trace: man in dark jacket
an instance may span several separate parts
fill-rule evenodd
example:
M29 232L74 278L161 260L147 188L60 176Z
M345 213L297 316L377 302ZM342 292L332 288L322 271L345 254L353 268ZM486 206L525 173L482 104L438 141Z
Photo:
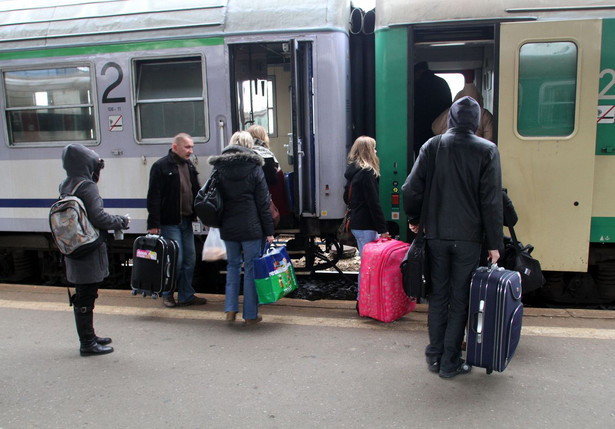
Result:
M409 218L410 227L415 234L418 230L422 204L427 204L427 214L424 222L432 289L429 302L428 321L430 343L425 350L429 370L447 378L470 372L471 368L461 358L461 349L467 317L471 276L479 261L483 236L487 245L490 261L494 263L498 260L503 237L502 190L499 151L494 143L474 135L478 126L481 112L479 104L470 97L463 97L454 103L449 112L447 133L431 138L421 149L418 158L402 188L405 210ZM432 175L431 189L427 201L424 196L428 165L430 157L435 157L435 170Z
M414 68L415 87L414 101L414 130L413 147L415 156L417 156L422 145L430 138L434 135L432 129L432 123L440 114L451 106L452 98L450 88L445 80L435 74L428 67L427 62L418 62Z
M193 206L195 197L200 188L195 167L190 160L194 145L192 138L187 134L181 133L175 136L169 154L155 162L151 167L148 193L147 198L148 217L147 224L148 232L152 234L159 234L166 238L176 240L179 246L177 283L179 306L206 304L206 299L195 296L192 284L196 255L192 225L195 215ZM172 292L163 293L163 304L168 307L173 307L177 305Z
M74 309L76 326L81 345L79 353L83 356L101 355L113 352L113 348L107 345L113 341L107 337L98 337L95 333L93 325L93 312L99 286L109 274L107 247L103 239L100 245L81 257L66 257L65 261L67 281L75 286L76 292L71 298ZM127 229L130 219L125 216L111 215L104 210L103 201L99 193L97 184L104 162L94 151L80 144L70 144L63 149L62 156L63 167L66 171L67 177L60 185L59 190L61 195L75 195L82 200L90 221L94 227L98 228L104 236L108 230Z

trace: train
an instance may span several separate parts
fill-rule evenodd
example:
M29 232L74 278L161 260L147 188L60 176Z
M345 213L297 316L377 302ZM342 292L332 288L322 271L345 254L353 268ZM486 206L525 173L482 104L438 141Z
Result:
M308 269L333 264L320 252L322 242L331 247L334 232L346 209L342 199L344 180L339 168L344 165L351 134L349 0L300 0L288 4L274 0L183 0L172 2L158 0L32 2L18 7L13 1L0 6L0 54L2 129L0 136L0 160L3 186L0 192L0 277L7 280L38 272L42 278L61 278L61 263L49 237L48 208L58 196L58 185L65 175L60 161L62 148L69 143L81 143L95 150L106 162L99 186L108 212L131 215L131 225L123 241L110 241L112 275L118 283L127 282L121 268L129 264L133 238L146 232L146 198L150 165L168 152L173 136L182 131L191 135L195 143L193 160L203 185L211 170L207 157L220 153L234 132L259 123L269 132L270 144L286 177L291 217L282 232L291 236L295 251L306 255ZM193 226L201 244L206 229L197 221Z
M289 246L305 254L308 268L336 265L321 249L338 249L334 233L345 212L343 196L345 159L354 138L363 134L376 137L381 165L380 198L391 232L403 240L410 239L400 188L414 163L415 63L426 62L432 71L448 80L453 96L469 75L493 117L494 141L500 149L503 182L520 218L515 229L520 240L535 247L532 254L540 261L547 281L540 294L561 303L598 305L615 302L615 201L610 196L609 182L615 172L615 55L607 48L615 39L615 6L603 0L502 1L376 0L374 9L358 9L348 0L298 0L290 3L273 0L180 0L175 2L131 0L62 0L52 3L34 0L26 6L0 5L0 56L2 127L0 150L3 184L0 190L0 277L6 281L34 272L45 279L60 275L61 261L49 236L48 209L57 197L57 188L64 175L59 154L68 142L84 143L107 160L99 186L108 211L132 216L131 228L124 239L109 246L114 267L129 265L132 239L145 232L148 175L152 162L166 154L173 134L187 131L195 140L194 161L203 182L211 170L206 158L219 153L233 133L255 123L264 125L285 176L292 221L277 233L292 236ZM196 240L203 241L204 228L195 223ZM117 283L125 282L123 270L117 269Z
M484 105L494 116L494 139L500 150L503 183L519 217L515 230L520 241L534 245L533 256L539 260L547 281L540 294L564 304L603 304L615 301L615 203L609 183L615 177L614 104L615 55L610 47L615 40L615 6L608 1L546 0L541 1L519 0L510 1L462 0L453 2L416 0L410 4L401 0L376 1L375 57L376 69L376 137L381 165L381 202L388 218L398 220L402 237L407 232L399 191L413 160L412 146L413 132L414 106L413 65L424 60L437 75L473 75L473 82L483 98Z

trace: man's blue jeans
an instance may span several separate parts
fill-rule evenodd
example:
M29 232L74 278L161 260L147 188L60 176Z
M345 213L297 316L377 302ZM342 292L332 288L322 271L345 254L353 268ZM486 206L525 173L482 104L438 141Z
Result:
M244 241L225 241L227 253L227 271L225 293L225 312L233 311L237 313L239 306L238 299L240 291L241 269L242 261L244 268L243 295L243 318L246 320L258 318L258 299L254 277L254 260L262 255L263 247L262 239ZM243 250L243 259L242 256L242 248Z
M183 217L180 225L165 225L161 226L161 235L165 238L177 241L179 249L178 260L177 288L178 292L178 301L181 303L191 302L194 298L194 290L192 283L196 260L196 255L192 225L192 220L187 217ZM171 292L163 293L163 296L168 296L174 294Z

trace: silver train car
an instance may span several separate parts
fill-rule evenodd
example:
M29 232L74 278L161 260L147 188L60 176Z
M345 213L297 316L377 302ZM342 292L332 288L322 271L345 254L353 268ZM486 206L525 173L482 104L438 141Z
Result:
M343 167L351 138L350 97L349 22L351 10L350 0L300 0L284 3L272 0L180 0L171 2L159 0L59 0L53 3L34 0L17 9L14 2L0 3L0 108L2 112L0 140L0 170L2 174L0 202L0 279L13 280L38 272L43 279L60 275L59 260L49 236L48 209L58 196L58 185L65 176L60 157L64 145L79 142L95 150L106 162L99 185L108 212L131 215L132 223L124 242L111 242L110 250L114 263L123 264L130 256L132 239L146 232L146 198L151 163L167 154L173 135L185 131L195 138L194 161L203 184L209 173L208 156L220 153L233 132L258 122L268 130L272 149L288 179L287 193L293 220L288 231L303 240L302 248L309 248L315 237L332 234L344 213L343 193ZM198 223L194 231L202 232Z

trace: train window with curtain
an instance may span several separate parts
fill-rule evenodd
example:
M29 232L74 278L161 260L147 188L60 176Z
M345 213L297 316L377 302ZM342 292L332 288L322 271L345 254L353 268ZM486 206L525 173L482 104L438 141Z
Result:
M571 42L543 42L524 44L520 49L519 66L518 111L517 129L520 135L527 137L559 137L571 135L574 130L575 120L578 50L577 46Z
M136 60L134 64L135 76L135 116L137 124L137 140L146 143L168 143L168 139L181 132L189 133L197 143L207 140L207 124L205 118L206 108L204 90L203 62L200 56L191 57Z
M2 73L5 97L5 114L7 122L8 140L10 146L41 146L64 145L68 142L77 142L87 144L97 143L96 105L93 84L92 67L82 64L61 67L30 69L6 70Z

